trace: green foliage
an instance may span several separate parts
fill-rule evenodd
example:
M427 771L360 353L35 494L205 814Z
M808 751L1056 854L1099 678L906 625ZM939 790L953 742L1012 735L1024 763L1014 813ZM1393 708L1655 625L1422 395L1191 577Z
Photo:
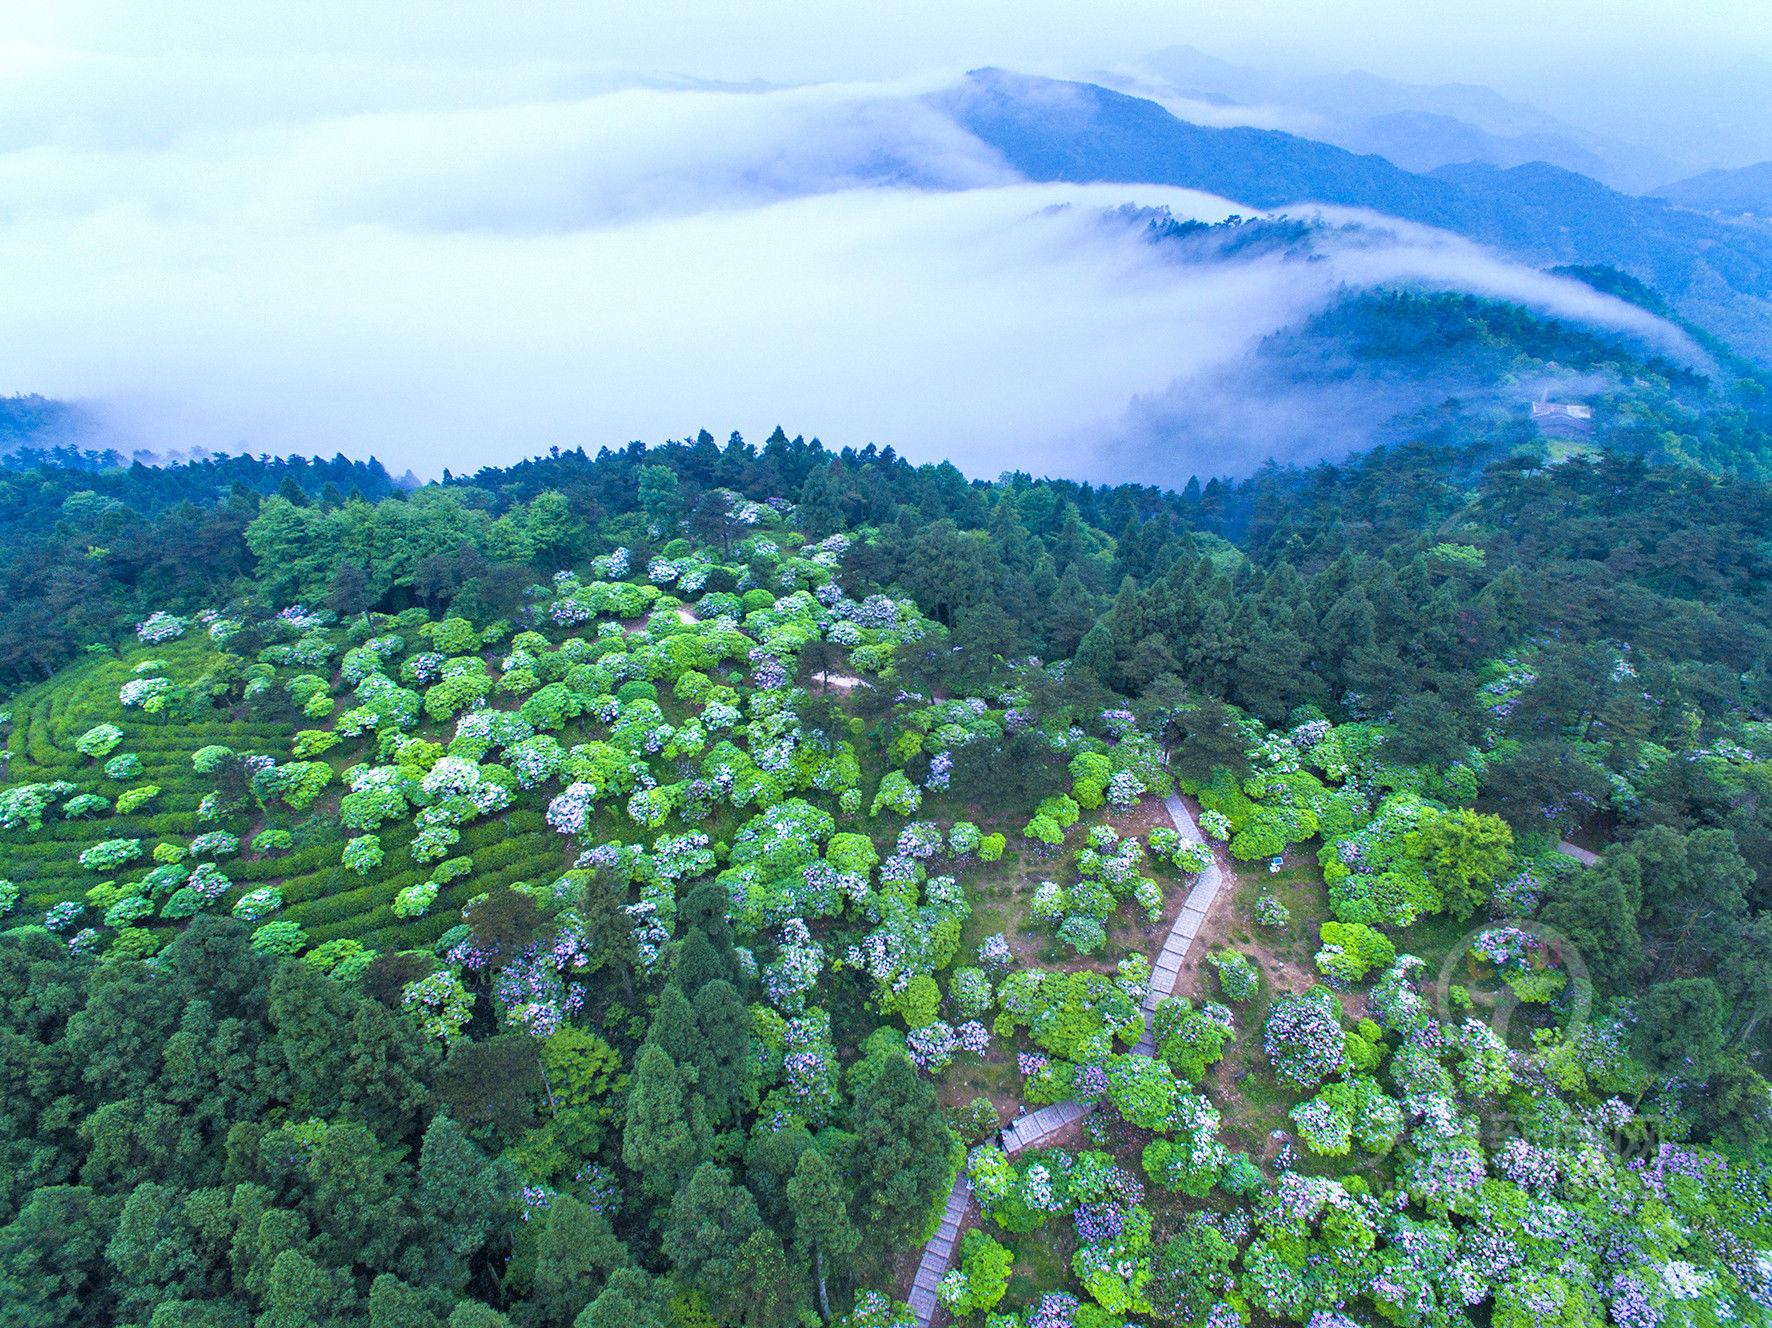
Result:
M1226 1046L1236 1037L1229 1020L1209 1009L1197 1009L1184 997L1167 997L1157 1005L1153 1020L1153 1035L1158 1053L1180 1080L1197 1085L1211 1066L1222 1059Z
M1113 773L1113 763L1105 756L1092 752L1084 752L1072 759L1069 768L1072 779L1072 797L1081 809L1089 810L1102 807L1106 786Z
M1318 970L1328 977L1350 984L1360 983L1372 970L1388 968L1397 956L1395 946L1383 933L1362 924L1331 922L1320 924L1320 936L1322 943L1315 960Z
M264 923L254 930L251 941L253 949L266 953L280 955L296 955L308 946L309 940L306 932L298 924L281 919Z
M927 974L918 974L910 979L902 991L889 992L882 1002L889 1010L901 1016L909 1029L924 1028L934 1023L940 1012L941 992L933 977Z
M130 788L119 795L116 804L116 813L121 816L136 812L158 797L162 791L161 786L154 784L147 784Z
M894 769L887 772L882 779L869 810L869 816L876 816L883 810L889 810L908 817L916 812L921 804L921 790L909 781L903 771Z
M136 778L142 774L144 766L140 757L132 753L126 753L113 757L105 762L104 769L107 779L123 782Z
M1462 809L1439 816L1409 838L1408 849L1421 860L1429 884L1439 892L1447 908L1462 920L1487 903L1497 881L1506 873L1512 863L1513 833L1504 820Z
M250 843L253 850L260 853L271 853L286 852L294 846L294 837L290 831L279 828L271 828L260 832Z
M948 1117L950 1127L956 1137L968 1144L977 1144L994 1136L1001 1124L998 1110L988 1097L981 1096L960 1107L950 1110Z
M88 730L76 740L75 747L81 754L96 759L105 757L122 743L124 735L121 729L110 723L101 723Z
M1227 1000L1239 1003L1252 999L1260 990L1260 976L1253 963L1242 952L1228 949L1208 953L1205 961L1213 967L1221 992Z
M307 761L322 754L337 745L341 739L337 733L329 730L302 730L297 733L292 748L292 755L298 760Z
M1013 1254L978 1228L966 1231L960 1247L957 1270L943 1279L939 1293L942 1304L953 1314L962 1315L994 1308L1007 1292Z
M369 875L382 865L385 856L379 838L373 835L364 835L348 840L343 849L342 864L359 875Z

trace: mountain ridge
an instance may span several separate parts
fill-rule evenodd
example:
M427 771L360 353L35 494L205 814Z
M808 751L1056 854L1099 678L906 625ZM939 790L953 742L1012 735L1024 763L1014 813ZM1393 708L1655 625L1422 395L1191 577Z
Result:
M1039 78L983 68L934 98L954 119L1031 180L1165 185L1203 190L1264 211L1310 202L1366 208L1460 234L1537 266L1605 264L1653 285L1678 311L1763 364L1772 364L1772 233L1698 213L1665 200L1634 198L1580 174L1540 162L1503 169L1478 163L1444 167L1425 175L1408 172L1388 161L1280 130L1206 127L1181 120L1156 102L1092 84Z

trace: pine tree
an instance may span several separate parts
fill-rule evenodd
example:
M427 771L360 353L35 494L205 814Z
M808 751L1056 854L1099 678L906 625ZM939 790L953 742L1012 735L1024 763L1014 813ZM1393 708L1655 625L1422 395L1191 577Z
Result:
M426 1131L420 1153L417 1207L423 1233L422 1242L430 1257L429 1284L460 1288L466 1284L471 1260L497 1231L504 1230L515 1216L514 1183L506 1166L492 1162L447 1116L438 1116Z
M856 1215L870 1242L872 1255L882 1263L917 1238L935 1197L948 1176L948 1155L953 1139L931 1086L920 1078L908 1059L898 1054L887 1058L875 1078L856 1097L852 1113L856 1138L851 1154L850 1173L854 1178Z
M368 1328L444 1328L445 1320L453 1302L453 1297L425 1288L414 1287L390 1273L383 1273L375 1278L368 1297Z
M734 1184L729 1171L705 1161L698 1167L672 1203L662 1246L681 1282L702 1288L716 1317L736 1317L753 1299L754 1293L742 1255L752 1235L764 1230L752 1195L741 1185Z
M738 1116L746 1085L751 1043L749 1013L732 983L720 978L703 985L694 1001L701 1042L701 1059L698 1087L708 1105L710 1123L718 1129Z
M797 1260L810 1262L814 1271L821 1315L828 1324L831 1315L826 1283L828 1263L842 1264L855 1250L861 1239L849 1220L846 1194L827 1160L814 1148L802 1153L786 1191L795 1219L794 1247Z
M668 1055L657 1044L647 1044L638 1058L630 1089L622 1152L623 1162L639 1176L646 1190L662 1198L675 1193L694 1165L698 1151L687 1118L682 1077Z
M573 1328L667 1328L666 1295L668 1284L660 1282L638 1268L623 1268L613 1273L601 1294L574 1319Z
M630 1263L627 1247L617 1239L604 1216L567 1193L553 1196L538 1239L528 1291L517 1312L523 1324L569 1324L589 1303L609 1273Z

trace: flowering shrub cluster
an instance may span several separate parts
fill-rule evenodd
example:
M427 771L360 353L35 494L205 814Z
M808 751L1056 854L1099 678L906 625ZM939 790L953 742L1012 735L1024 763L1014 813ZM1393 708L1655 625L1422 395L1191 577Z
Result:
M76 749L84 755L95 759L105 757L123 741L123 733L115 724L101 723L86 731L76 742Z
M188 625L185 620L162 610L151 614L149 618L137 625L136 632L138 639L145 644L159 644L183 635Z
M94 845L78 854L80 865L94 871L112 871L141 856L143 852L141 841L137 839L110 839Z
M235 903L232 914L245 922L256 922L283 908L283 892L276 886L267 886L248 892Z
M1290 920L1290 911L1285 904L1272 896L1262 896L1256 903L1254 910L1255 921L1263 926L1277 928L1287 925Z
M1284 993L1271 1005L1264 1029L1264 1046L1278 1076L1300 1088L1310 1090L1341 1069L1345 1059L1339 1001L1327 988L1313 987L1302 996Z
M1206 961L1215 971L1220 989L1225 999L1239 1003L1252 999L1258 992L1260 985L1259 974L1254 965L1243 952L1227 949L1213 952L1206 956Z

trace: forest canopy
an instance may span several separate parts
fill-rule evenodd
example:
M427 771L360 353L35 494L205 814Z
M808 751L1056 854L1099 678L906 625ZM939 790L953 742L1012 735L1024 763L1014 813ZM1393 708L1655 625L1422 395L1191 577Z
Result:
M990 1328L1309 1323L1649 1325L1761 1320L1772 1303L1772 1127L1763 1070L1772 1000L1772 490L1762 472L1766 411L1751 379L1724 387L1508 312L1448 299L1402 310L1451 356L1472 345L1496 373L1547 360L1610 366L1591 441L1553 448L1526 414L1445 404L1348 462L1158 489L962 471L785 435L564 451L406 491L374 463L224 458L161 468L65 467L45 453L0 474L0 667L7 759L0 805L0 1324L585 1328L908 1324L919 1295ZM1069 1133L1025 1140L1018 1109L1069 1103ZM959 1182L975 1207L963 1236L942 1223ZM930 1239L948 1240L933 1293L916 1276ZM1184 920L1194 945L1184 972L1160 955Z

